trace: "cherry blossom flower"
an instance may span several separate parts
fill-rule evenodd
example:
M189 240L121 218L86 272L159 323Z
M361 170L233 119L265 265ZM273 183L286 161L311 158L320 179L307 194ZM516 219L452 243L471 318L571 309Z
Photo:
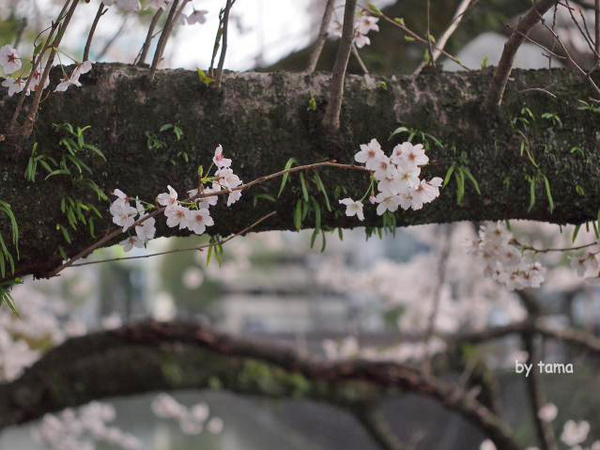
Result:
M208 209L201 209L197 210L187 210L185 219L187 227L196 234L199 235L203 234L205 231L207 226L211 226L214 225L214 221L211 216Z
M375 173L374 174L376 179L380 180L386 178L393 178L397 176L398 170L395 165L392 164L387 156L383 156L378 158L376 162L375 169Z
M21 68L22 64L21 60L16 49L9 45L5 45L0 48L0 65L3 69L5 74L9 75L17 71Z
M194 10L187 18L187 23L190 25L196 24L196 23L200 24L204 24L206 21L206 14L209 12L205 10Z
M381 216L387 211L394 212L398 209L400 202L398 196L386 196L382 193L380 193L376 196L376 200L378 204L376 211L377 215Z
M30 73L30 78L33 78L32 79L28 88L30 91L34 91L40 83L43 74L42 69L37 68L36 71L31 74ZM42 89L46 89L48 86L50 81L48 76L44 82Z
M156 231L155 224L156 220L152 217L146 219L139 225L135 227L135 229L137 236L142 242L143 244L150 240L154 238Z
M165 209L164 213L167 218L166 222L167 226L172 228L178 226L179 226L179 229L184 229L188 227L186 216L188 209L178 205L174 205Z
M187 412L187 408L178 402L171 396L167 394L161 394L154 398L152 402L151 408L155 415L162 418L179 419L184 417Z
M157 196L157 201L160 205L164 206L168 209L179 204L178 201L178 194L169 184L167 187L169 193L162 193Z
M119 197L110 205L109 211L113 217L112 221L123 229L124 232L135 224L135 217L138 213L137 209L131 206L128 199L122 191L116 190L114 194Z
M538 412L538 416L542 421L547 422L552 422L557 416L558 410L556 406L552 403L548 403L541 407Z
M223 167L216 172L215 171L216 183L218 186L227 188L232 189L242 184L242 182L239 177L235 174L232 169ZM213 184L213 190L215 187Z
M220 169L225 168L227 168L231 166L232 160L230 159L225 158L223 153L223 149L221 145L220 145L216 148L215 153L213 159L214 164Z
M429 162L429 158L426 156L424 148L421 144L414 145L409 142L405 142L394 147L391 159L394 164L403 165L410 167L416 167L425 165Z
M570 420L565 423L561 437L561 439L566 445L570 446L574 446L583 443L587 438L588 434L590 430L590 424L586 421L582 421L578 423L572 420Z
M367 169L372 170L376 168L378 159L385 156L381 146L374 137L368 144L361 144L359 152L355 154L355 160L360 163L364 163Z
M144 243L146 242L139 237L137 236L130 236L126 239L119 243L120 244L125 252L127 252L131 251L133 247L140 248L144 248ZM137 226L136 229L138 228Z
M242 191L240 190L235 190L237 191L232 191L232 192L228 194L227 205L228 206L230 206L236 202L240 199L242 195Z
M596 275L600 269L600 263L598 259L598 254L591 252L587 252L584 254L579 256L571 257L570 267L574 269L579 276L587 276L590 272Z
M363 204L361 201L356 201L350 198L346 198L339 200L339 203L346 206L346 210L345 214L349 217L356 216L360 221L364 221Z
M11 98L14 94L22 92L27 82L21 78L15 79L9 77L2 82L2 86L7 87L8 89L8 94Z
M85 61L74 69L70 76L62 78L60 82L55 89L55 92L64 92L71 86L81 87L82 86L79 80L80 76L90 71L92 67L92 61Z
M207 425L207 429L210 433L215 434L220 434L223 428L223 422L220 418L216 417L213 417L208 423Z

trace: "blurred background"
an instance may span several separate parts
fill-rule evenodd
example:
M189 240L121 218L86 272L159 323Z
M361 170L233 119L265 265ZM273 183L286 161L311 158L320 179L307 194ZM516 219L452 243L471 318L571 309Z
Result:
M465 384L463 376L467 367L473 381L489 372L495 374L495 397L520 440L532 441L535 435L522 376L514 375L514 361L522 356L519 338L506 338L447 357L441 339L425 343L418 337L426 328L434 298L440 299L435 329L443 332L474 331L523 319L526 314L517 295L484 276L481 262L466 250L476 236L477 224L461 223L401 229L395 234L367 239L362 228L328 236L324 253L319 239L311 249L309 233L273 232L249 235L226 244L224 261L207 263L206 254L186 252L153 258L69 269L58 279L28 282L12 291L27 325L20 325L5 311L0 312L0 323L8 329L36 329L36 337L28 340L29 350L15 346L8 336L0 338L0 366L5 379L15 378L44 349L69 337L146 318L161 320L185 319L208 323L217 330L261 340L278 342L302 353L334 359L359 357L407 362L420 361L424 355L438 353L448 381ZM216 390L208 392L180 392L172 395L185 406L207 405L214 425L193 434L176 422L162 419L152 412L155 394L109 401L116 409L115 425L142 440L145 450L374 449L378 448L350 415L333 407L296 400L269 400L236 396ZM226 70L301 70L317 34L325 2L320 0L238 0L234 6ZM400 395L386 400L384 412L395 432L413 449L477 449L483 437L465 421L431 401L412 395ZM545 258L549 273L538 298L543 300L545 320L559 327L573 326L597 333L600 316L600 292L597 286L584 283L571 269L564 254ZM542 382L551 401L558 406L557 424L570 419L585 419L594 424L600 423L597 361L559 344L550 343L545 346L542 360L574 362L575 375L545 375ZM510 23L529 5L528 1L488 1L469 14L447 48L470 68L496 64L506 37L505 23ZM178 26L167 48L163 67L206 68L209 64L222 0L193 0L188 9L207 10L206 23ZM91 60L132 63L145 36L151 13L128 13L112 6L97 30ZM55 17L62 3L48 0L0 1L0 44L17 41L22 54L29 53L32 40ZM422 60L423 49L383 25L360 55L374 73L410 73ZM569 246L573 230L567 227L515 222L512 230L524 240L542 246ZM89 6L78 10L64 41L65 52L79 58L97 3L93 0ZM373 2L393 16L403 17L417 32L424 32L422 0ZM0 449L37 450L47 448L32 436L33 425L3 431L0 435ZM134 249L134 255L190 247L207 241L195 237L153 240L147 250ZM555 65L533 44L522 45L515 66L534 68ZM434 2L433 32L440 33L447 25L458 2ZM565 19L560 31L583 62L590 57ZM335 40L329 40L318 69L330 70L335 52ZM122 250L116 247L95 252L90 260L123 256ZM581 230L575 244L594 242L593 232ZM441 60L444 70L457 70L455 63ZM342 18L342 1L335 9L334 21ZM353 59L350 71L361 73L359 64ZM592 428L591 437L600 437L600 429ZM97 443L96 449L110 449L109 444Z

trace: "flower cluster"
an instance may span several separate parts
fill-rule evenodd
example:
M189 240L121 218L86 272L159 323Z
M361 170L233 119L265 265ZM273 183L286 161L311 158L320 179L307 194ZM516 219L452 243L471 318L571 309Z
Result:
M376 213L381 216L387 211L394 213L399 207L405 210L411 209L419 210L426 204L431 202L440 195L440 189L443 179L435 177L428 181L420 179L421 170L429 161L424 148L421 144L414 145L408 141L394 147L390 156L385 155L377 139L373 139L367 144L362 144L359 151L355 156L356 161L363 164L372 172L377 188L377 195L373 190L370 200L372 204L377 204ZM346 215L351 216L356 215L360 221L364 219L362 202L346 198L339 201L346 206Z
M354 24L354 43L359 49L366 45L370 45L370 38L367 36L370 31L379 31L379 27L377 23L379 19L370 15L365 12L362 12L356 16ZM343 24L337 20L333 22L331 34L336 37L340 38L342 34Z
M164 208L164 214L166 218L166 225L171 228L177 227L181 230L188 229L199 236L205 232L206 228L214 225L214 221L210 214L209 208L217 204L219 195L209 195L224 190L228 190L227 206L231 206L240 199L242 194L241 190L234 190L242 184L242 180L231 169L232 160L224 157L223 149L220 144L216 149L213 159L213 165L217 168L213 176L205 179L212 184L210 188L195 189L188 191L189 199L184 201L180 201L178 192L171 186L167 186L167 192L159 194L156 199L157 203ZM139 199L135 199L135 208L132 204L133 199L117 188L113 193L117 198L110 207L113 223L121 227L123 232L126 232L137 223L135 227L135 235L131 235L121 243L125 251L129 251L134 247L143 248L149 240L154 238L156 230L154 217L147 217L146 209Z
M483 225L479 232L479 239L472 243L472 252L482 258L485 263L484 273L511 289L521 289L529 287L539 287L544 280L546 269L540 262L536 261L532 252L525 254L513 237L511 232L501 223Z
M33 430L33 437L46 448L54 450L92 450L96 449L95 442L102 442L127 450L138 450L142 448L142 442L134 436L108 424L115 420L115 411L112 405L94 402L81 408L77 412L70 408L57 415L48 414L43 417L40 425Z
M163 393L157 396L152 403L152 409L155 415L161 418L176 420L179 424L181 431L188 435L197 435L203 432L205 425L208 432L214 434L219 434L223 428L223 423L220 418L214 417L207 421L210 414L209 407L204 403L199 403L189 408L181 404L171 396Z

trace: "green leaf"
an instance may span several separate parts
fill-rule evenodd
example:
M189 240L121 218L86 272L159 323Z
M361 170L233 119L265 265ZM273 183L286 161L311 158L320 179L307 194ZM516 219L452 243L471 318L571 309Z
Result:
M582 225L583 224L577 224L573 232L572 241L572 243L574 243L576 239Z
M318 188L323 194L325 201L326 207L329 212L333 211L332 210L327 192L324 184L318 173L318 172L315 171L313 175L313 179Z
M528 209L528 212L532 210L535 205L536 199L536 178L534 177L530 177L528 181L529 181L530 187L530 201Z
M211 85L210 84L214 82L214 79L208 76L203 70L199 69L197 69L198 76L201 83L207 87Z
M390 135L388 139L389 140L391 140L394 136L399 135L403 133L411 133L411 130L408 128L404 126L403 126L396 128Z
M289 177L289 171L296 162L295 158L290 158L287 162L284 169L286 172L283 174L280 189L277 197L279 198L281 195L284 189Z
M452 165L447 171L445 177L442 187L443 188L445 188L450 181L453 174L455 170L455 165Z
M466 176L471 182L478 195L481 195L481 193L479 185L477 181L468 168L464 167L463 166L462 170Z
M294 225L297 231L300 231L302 224L302 200L298 200L295 207L294 214Z
M548 200L550 213L552 213L554 209L554 203L551 190L550 184L548 178L544 175L542 175L543 177L546 194Z
M301 172L300 174L300 178L301 186L303 197L305 202L307 202L309 201L309 197L308 190L306 182L304 175L305 174Z

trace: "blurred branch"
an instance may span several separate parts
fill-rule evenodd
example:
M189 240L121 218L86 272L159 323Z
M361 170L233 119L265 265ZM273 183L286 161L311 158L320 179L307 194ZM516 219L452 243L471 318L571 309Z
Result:
M226 4L223 16L222 34L221 43L221 51L217 69L217 73L215 78L215 82L216 88L220 88L222 76L227 49L229 18L230 12L235 0L226 0Z
M92 400L161 390L206 389L218 382L219 387L233 392L281 398L289 397L323 401L347 408L396 390L420 394L436 400L477 427L495 443L498 450L520 450L507 425L487 408L463 392L401 364L365 361L330 362L298 356L293 350L265 342L252 341L216 332L196 324L176 322L172 323L145 322L126 326L117 330L100 332L68 340L46 354L16 380L0 385L0 428L35 420L47 413L87 403ZM265 383L262 374L268 374L269 383Z

